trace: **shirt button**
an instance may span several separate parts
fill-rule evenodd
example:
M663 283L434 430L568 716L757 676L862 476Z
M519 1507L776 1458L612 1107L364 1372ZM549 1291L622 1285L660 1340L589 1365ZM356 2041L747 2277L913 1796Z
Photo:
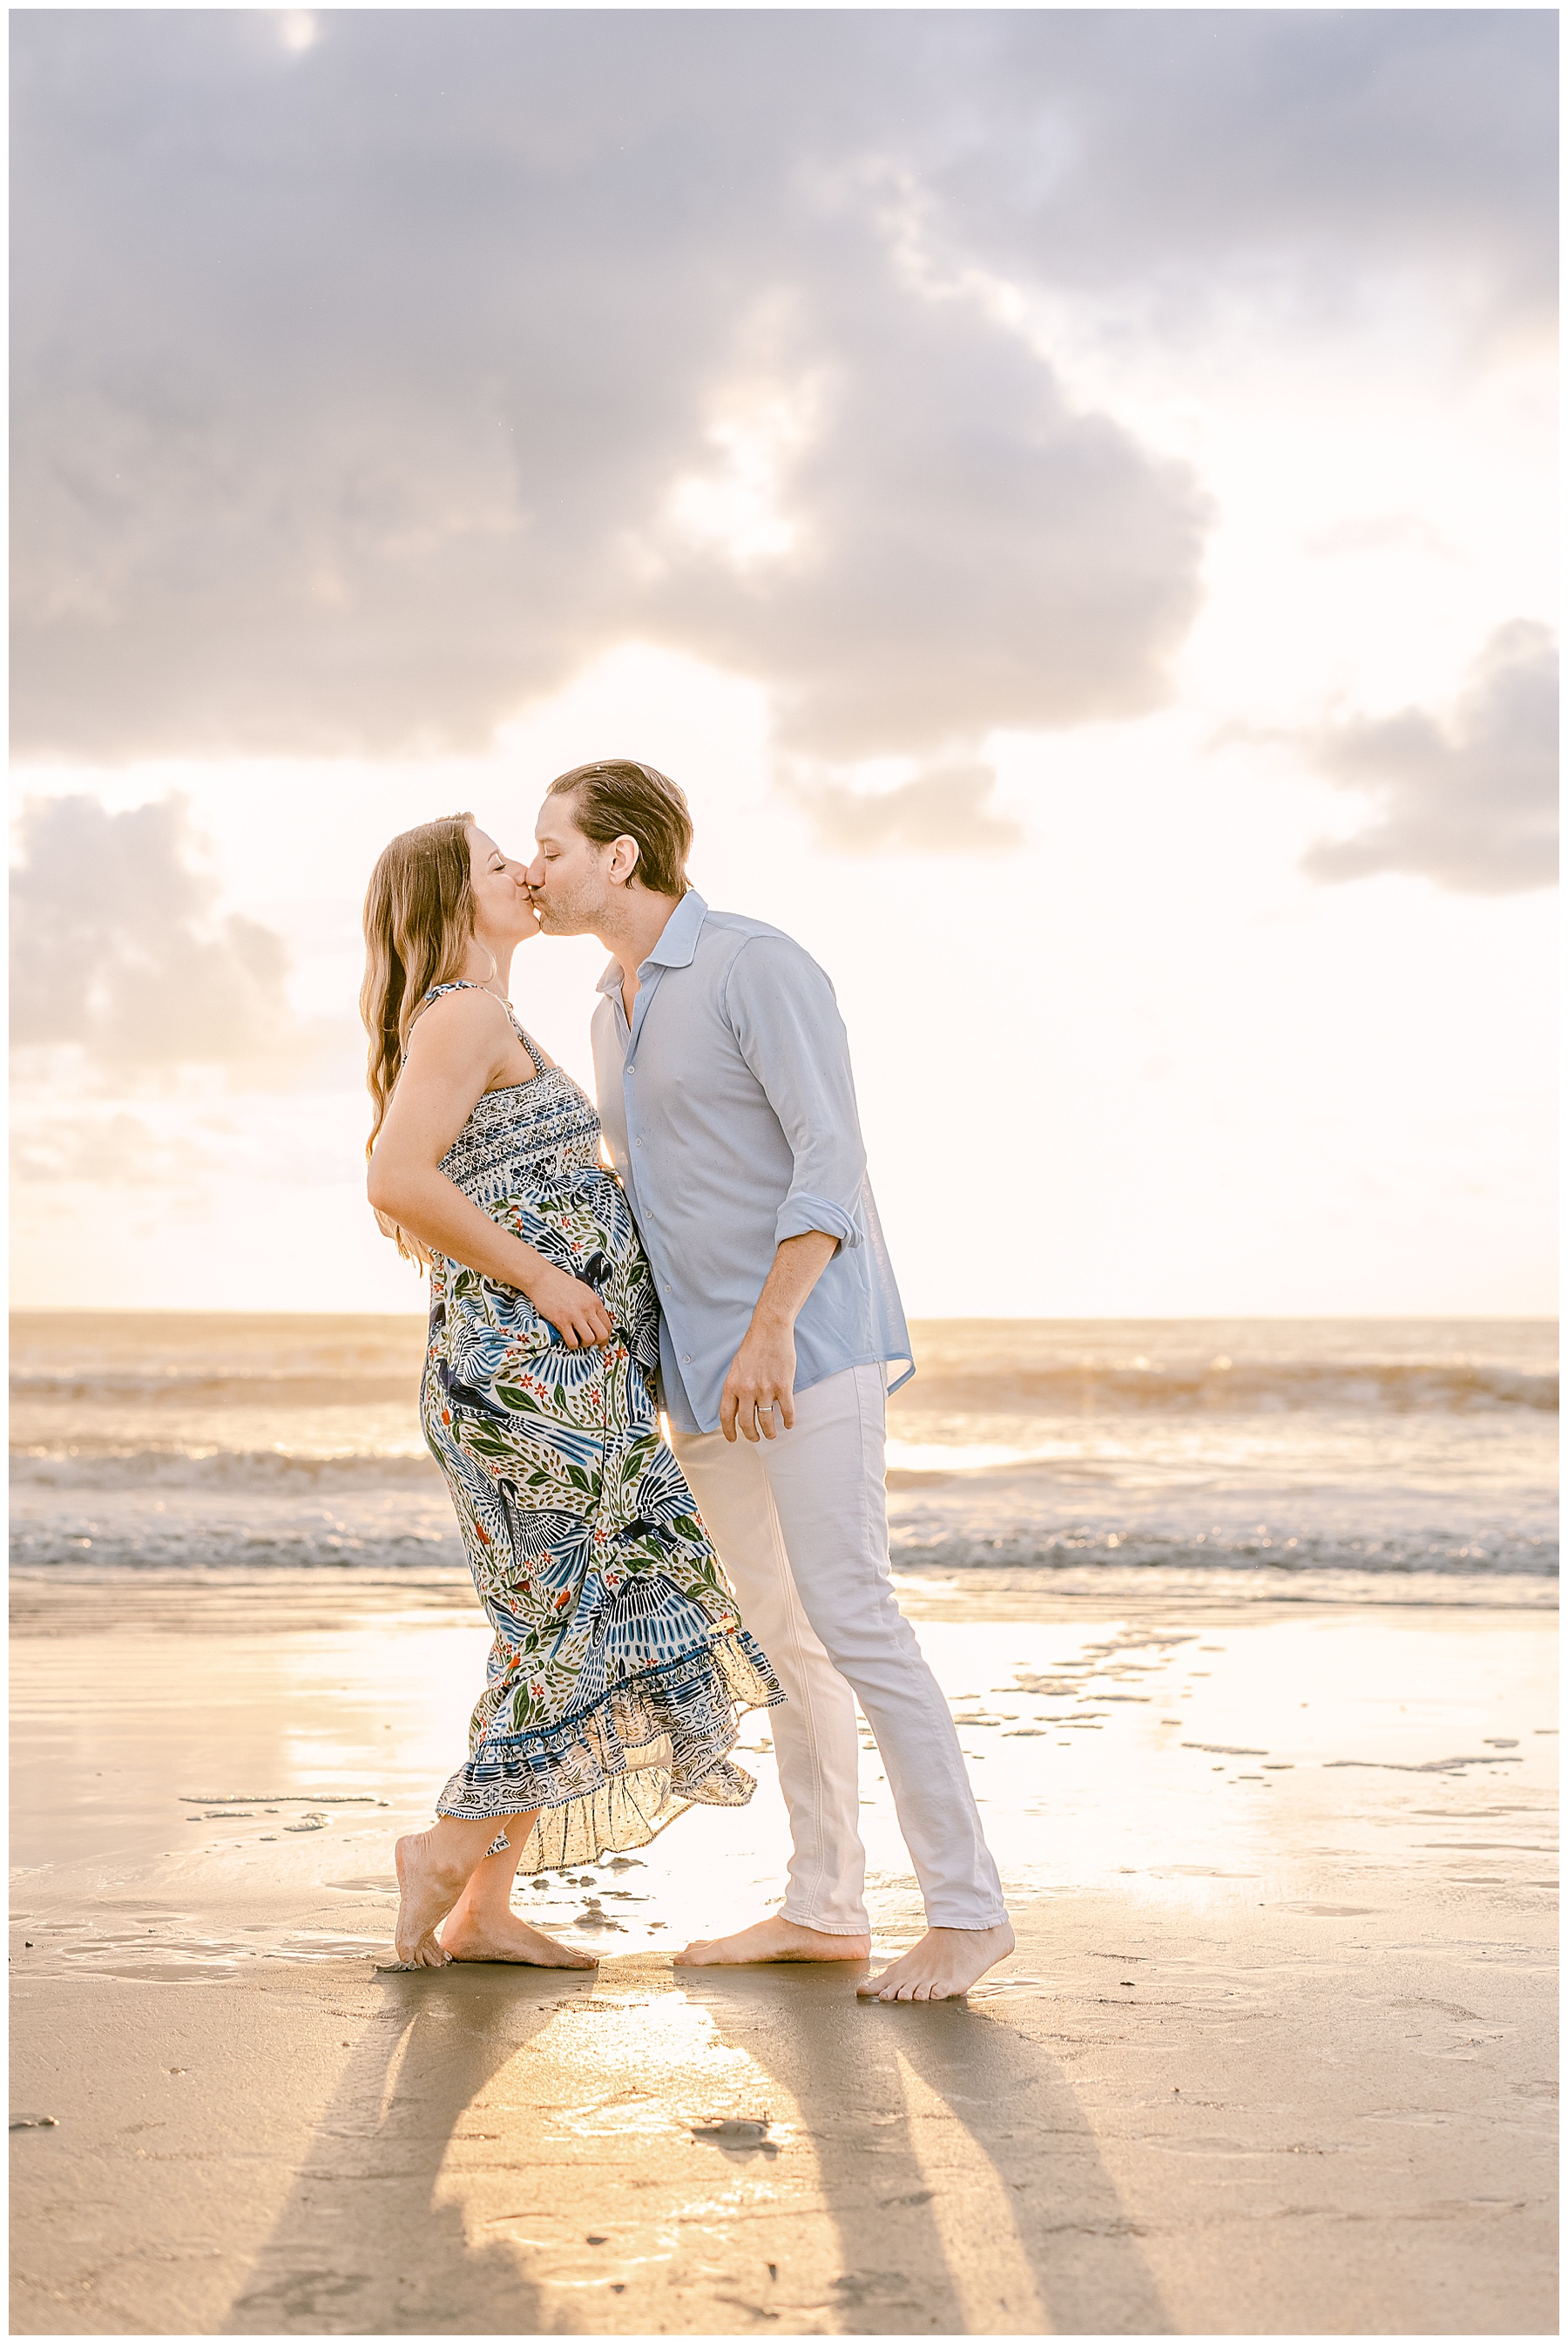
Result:
M682 1354L682 1364L691 1364L691 1355L687 1354Z

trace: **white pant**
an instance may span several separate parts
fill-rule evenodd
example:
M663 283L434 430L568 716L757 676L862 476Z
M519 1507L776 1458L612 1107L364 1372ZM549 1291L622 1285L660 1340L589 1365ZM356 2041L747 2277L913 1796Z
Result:
M795 1397L796 1424L769 1442L674 1431L671 1444L738 1596L746 1624L766 1652L789 1699L771 1713L773 1736L794 1844L783 1915L825 1934L865 1934L864 1851L859 1835L857 1696L881 1754L931 1925L981 1929L1005 1918L999 1875L986 1844L950 1709L891 1590L884 1474L886 1398L880 1367L846 1369Z

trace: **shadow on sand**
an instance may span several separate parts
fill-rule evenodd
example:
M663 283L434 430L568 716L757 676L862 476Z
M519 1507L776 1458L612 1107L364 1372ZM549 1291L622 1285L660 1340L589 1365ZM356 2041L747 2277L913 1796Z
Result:
M980 2004L886 2005L855 1999L860 1970L829 1965L676 1973L689 2001L707 2008L722 2040L746 2051L792 2101L813 2148L827 2210L838 2237L837 2271L827 2285L782 2286L779 2293L828 2309L839 2332L1159 2334L1172 2332L1159 2295L1078 2100L1055 2061ZM769 2302L789 2320L788 2307L770 2289Z
M222 2328L222 2333L528 2333L540 2329L539 2303L510 2244L475 2245L467 2235L459 2204L437 2202L437 2182L452 2140L464 2137L463 2117L498 2069L547 2026L564 1997L594 1993L595 1975L476 1965L445 1971L388 1975L378 1980L387 2006L360 2039L275 2228Z
M1171 2331L1141 2252L1075 2095L1050 2055L981 2006L884 2006L856 2001L859 1969L834 1965L675 1974L686 2006L707 2016L703 2036L752 2062L787 2146L779 2152L726 2150L724 2161L765 2168L769 2187L758 2205L717 2212L711 2149L687 2162L690 2131L671 2104L668 2122L540 2180L537 2152L485 2130L498 2117L474 2108L497 2074L575 2000L615 1995L635 1984L613 1961L596 1975L482 1965L382 1978L387 2005L357 2046L283 2210L221 2332L229 2333L595 2333L594 2299L534 2284L521 2239L476 2243L465 2221L462 2189L438 2186L452 2144L482 2139L488 2170L516 2166L528 2211L564 2186L580 2222L625 2230L629 2221L678 2241L684 2222L731 2233L721 2294L656 2254L598 2316L618 2329L798 2332L1165 2334ZM619 2049L581 2079L584 2107L642 2081L644 2050L634 2017ZM636 1965L635 1985L668 2000L668 1974Z

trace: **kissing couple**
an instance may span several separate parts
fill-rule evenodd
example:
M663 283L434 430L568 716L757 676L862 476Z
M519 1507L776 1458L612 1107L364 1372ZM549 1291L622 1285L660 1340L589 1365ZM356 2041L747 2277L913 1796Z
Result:
M896 1602L889 1561L884 1468L886 1392L913 1370L902 1310L868 1180L845 1031L829 978L796 942L761 921L710 909L685 876L694 831L682 791L649 764L612 759L575 768L549 784L525 866L460 813L401 834L381 854L367 894L363 1015L369 1036L369 1200L385 1232L428 1270L432 1310L420 1404L424 1434L446 1478L494 1642L464 1763L438 1795L435 1824L397 1842L397 1959L414 1967L466 1960L593 1966L512 1912L514 1874L578 1866L646 1842L689 1803L743 1805L755 1785L729 1756L744 1711L779 1703L775 1751L794 1844L780 1910L676 1955L685 1965L867 1959L870 1951L859 1814L858 1700L877 1743L925 1903L927 1934L859 1991L890 2001L963 1995L1015 1943L947 1702ZM508 1000L513 953L538 933L595 935L612 955L591 1025L598 1110L522 1026Z

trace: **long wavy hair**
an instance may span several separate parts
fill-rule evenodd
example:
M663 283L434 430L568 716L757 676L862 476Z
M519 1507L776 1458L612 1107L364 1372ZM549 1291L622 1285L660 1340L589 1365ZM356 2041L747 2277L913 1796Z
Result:
M372 872L364 906L366 968L358 1005L368 1037L367 1082L373 1104L373 1119L365 1147L367 1159L374 1150L407 1050L409 1030L430 988L460 975L474 937L477 919L467 833L474 816L461 811L400 834L385 847ZM407 1258L420 1260L424 1254L388 1217L377 1212L377 1222Z

